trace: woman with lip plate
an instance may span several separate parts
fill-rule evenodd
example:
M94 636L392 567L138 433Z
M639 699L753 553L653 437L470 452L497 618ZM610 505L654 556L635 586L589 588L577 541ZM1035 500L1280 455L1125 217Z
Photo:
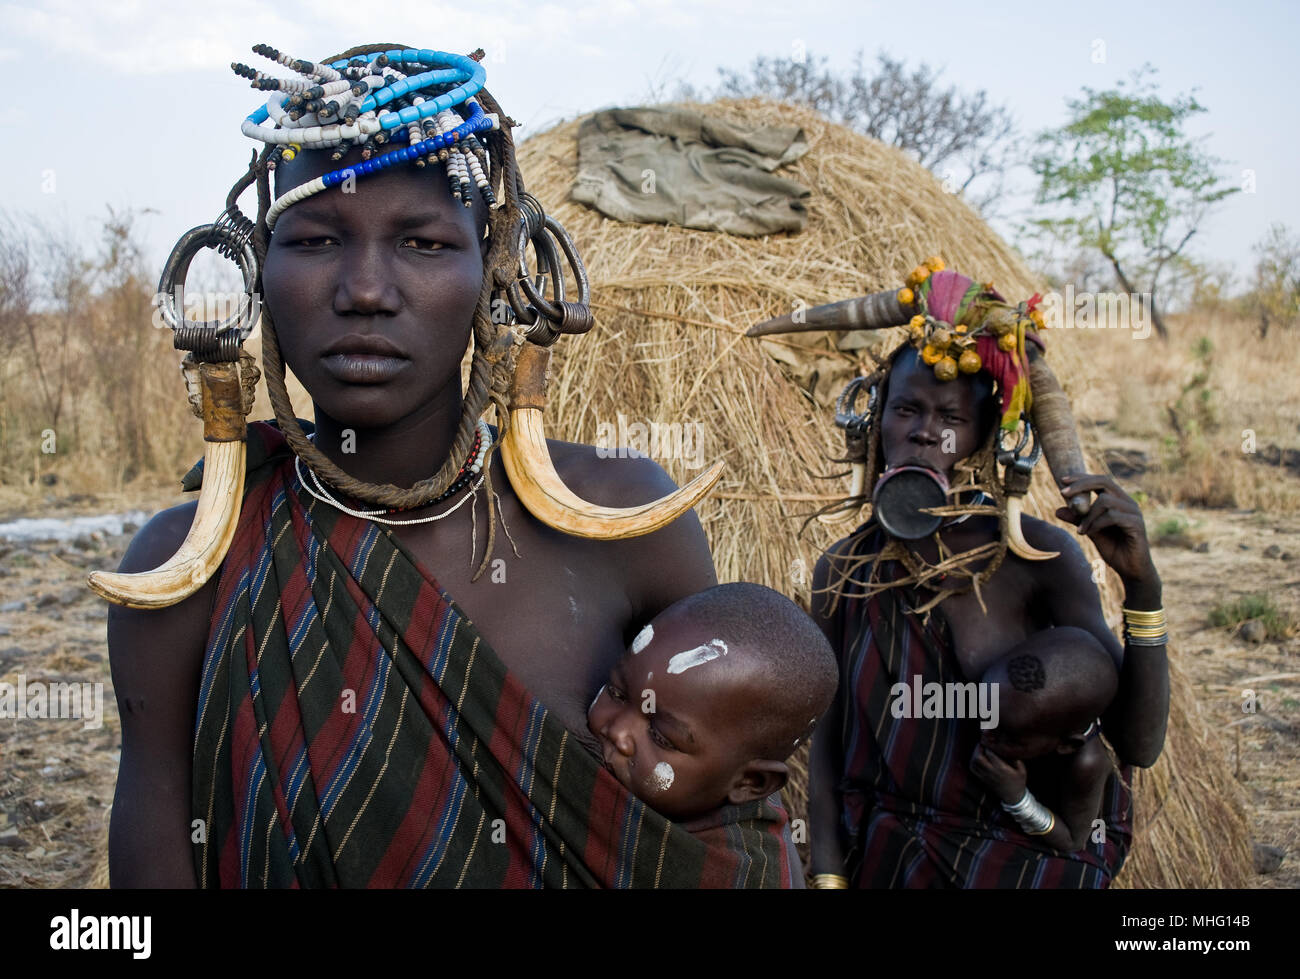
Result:
M1163 745L1170 695L1160 579L1151 557L1140 509L1109 477L1085 473L1064 394L1042 360L1034 301L1011 305L988 286L947 268L937 256L915 268L904 288L808 310L795 325L787 315L752 328L751 335L818 329L907 327L908 336L871 377L854 380L837 409L856 474L846 510L873 504L864 522L820 557L814 573L812 611L840 660L841 687L814 735L810 762L809 825L814 888L1103 888L1125 860L1133 832L1129 769L1155 764ZM989 784L1010 785L1013 765L979 742L983 733L972 698L989 664L1047 647L1075 658L1102 656L1113 662L1119 689L1099 720L1120 765L1108 771L1087 844L1074 852L1059 851L1060 835L1050 836L1051 810L1061 811L1062 797L1025 797L1007 806ZM1123 643L1109 630L1089 563L1071 532L1019 512L1037 450L999 448L1029 418L1068 505L1056 515L1088 536L1125 586ZM1026 761L1031 784L1052 784L1049 758ZM945 691L942 702L902 693L927 688ZM857 393L867 394L867 410L855 412Z
M270 100L243 127L268 146L232 194L255 182L259 207L250 242L260 267L264 364L277 422L247 425L247 478L226 556L203 585L179 600L142 598L140 587L204 519L190 503L159 513L135 536L117 576L101 575L94 587L117 601L108 621L112 670L123 723L123 750L111 826L110 871L114 886L241 887L786 887L801 879L783 811L765 803L708 842L693 837L637 800L574 739L587 738L586 704L643 621L717 581L705 538L693 512L652 529L644 513L677 487L646 458L600 458L591 446L522 439L546 368L535 347L582 326L586 308L541 296L520 302L519 241L551 227L517 175L509 122L484 88L478 59L383 45L356 48L320 64L297 61L260 44L255 50L299 75L285 79L235 65ZM283 385L287 365L314 402L315 429L294 419ZM531 322L502 323L499 298ZM210 442L206 477L215 482L217 450ZM460 364L473 349L468 384L462 388ZM540 452L542 483L527 482Z

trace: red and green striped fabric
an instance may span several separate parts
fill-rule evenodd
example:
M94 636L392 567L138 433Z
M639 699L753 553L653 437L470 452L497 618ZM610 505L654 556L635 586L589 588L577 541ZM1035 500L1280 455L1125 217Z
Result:
M926 620L906 607L907 597L896 587L867 598L847 597L836 609L845 646L841 651L841 688L847 704L843 732L843 825L853 846L845 871L859 888L1106 888L1124 862L1132 837L1131 768L1124 766L1108 778L1099 814L1104 821L1104 839L1068 855L1049 848L1041 838L1025 835L968 766L981 733L978 721L969 718L896 716L892 704L894 684L968 682L955 655L941 605ZM868 531L859 548L867 554L884 544L880 531ZM901 572L895 562L884 562L881 577L889 579Z
M250 474L240 523L222 571L202 675L194 742L193 814L206 828L195 848L196 869L203 887L790 887L794 858L785 813L776 799L725 809L690 827L673 824L630 795L502 664L454 602L393 537L371 522L351 518L303 494L282 438L274 427L257 422L249 428Z

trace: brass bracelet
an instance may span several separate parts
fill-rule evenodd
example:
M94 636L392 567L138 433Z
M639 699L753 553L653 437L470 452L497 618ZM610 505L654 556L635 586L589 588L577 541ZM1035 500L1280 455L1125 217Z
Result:
M847 879L843 876L835 874L817 874L812 877L811 889L849 889L849 883Z
M1131 627L1164 627L1166 622L1165 612L1162 608L1154 610L1133 610L1126 608L1122 608L1122 613L1125 624Z
M1163 608L1152 610L1134 610L1122 607L1125 646L1162 646L1167 644L1168 638L1166 619Z
M1149 638L1159 636L1167 633L1167 629L1163 626L1157 626L1151 627L1127 625L1125 631L1130 635L1145 638Z
M1152 636L1144 636L1136 635L1126 629L1125 632L1125 646L1150 647L1164 646L1168 644L1168 635L1164 631Z

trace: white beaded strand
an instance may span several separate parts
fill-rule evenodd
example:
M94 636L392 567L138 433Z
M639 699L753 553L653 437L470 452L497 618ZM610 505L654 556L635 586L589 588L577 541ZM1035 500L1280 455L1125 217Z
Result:
M476 493L487 476L481 475L478 480L463 497L446 511L428 517L399 520L378 516L376 512L356 510L337 500L327 491L310 468L307 470L316 488L302 478L301 459L295 458L295 468L300 482L310 495L320 501L354 517L392 526L403 526L430 523L444 519L454 513L469 499L476 498Z
M482 474L463 498L443 513L421 518L398 520L382 517L391 510L361 510L350 507L333 496L311 468L307 466L307 474L310 478L310 482L304 477L300 458L295 455L295 470L302 487L314 498L354 517L392 526L401 526L428 523L443 519L458 510L470 497L474 496L486 477ZM481 474L486 456L494 440L490 428L481 418L477 424L479 436L479 449L472 461L466 468L465 473ZM313 435L308 439L315 441Z

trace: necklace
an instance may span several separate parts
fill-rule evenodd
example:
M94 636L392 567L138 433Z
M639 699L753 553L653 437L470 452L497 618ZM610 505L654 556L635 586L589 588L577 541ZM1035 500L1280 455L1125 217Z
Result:
M295 470L301 485L314 498L352 516L391 526L402 526L428 523L443 519L455 512L468 500L475 498L477 491L485 479L482 469L486 455L493 441L491 432L486 423L480 419L478 423L478 435L471 457L461 469L457 478L443 494L423 505L432 505L444 500L455 494L478 475L468 494L444 512L426 517L400 520L383 517L383 513L398 512L391 509L371 510L361 510L350 507L334 497L319 479L314 471L307 467L307 475L311 479L304 478L301 459L295 456Z
M899 559L913 575L924 577L924 572L935 567L903 547L899 549ZM992 503L993 499L981 490L977 490L974 497L967 505L974 506L984 506ZM940 529L947 529L963 523L975 514L968 512L957 517L946 520ZM949 578L949 572L941 572L932 576L935 584L941 584ZM945 559L942 547L940 545L939 556L941 566L951 557ZM957 590L947 589L941 590L956 594L966 591L968 587ZM991 546L986 544L973 549L973 551L981 551ZM942 592L929 585L931 591Z

